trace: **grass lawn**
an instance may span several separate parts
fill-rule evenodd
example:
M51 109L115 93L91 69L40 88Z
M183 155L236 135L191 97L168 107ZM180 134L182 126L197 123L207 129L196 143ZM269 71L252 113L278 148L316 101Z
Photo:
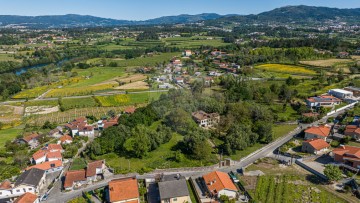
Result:
M3 148L5 144L7 141L11 141L15 139L18 135L22 133L22 129L12 128L8 129L0 130L0 148Z
M184 156L183 160L179 162L173 161L174 155L174 151L172 150L177 144L177 143L183 139L181 135L174 133L172 139L167 143L163 144L158 148L148 154L148 156L142 159L121 157L113 153L108 154L96 157L100 160L105 158L106 162L110 167L115 169L116 173L123 173L136 172L142 170L142 168L151 169L157 169L155 168L162 169L170 168L189 167L194 167L206 165L207 163L195 160L191 160Z
M86 160L85 160L81 158L77 158L75 159L74 159L69 170L77 170L84 169L87 165Z
M296 128L297 128L297 125L274 125L273 128L273 136L274 140L286 135L287 134Z
M285 111L283 109L283 104L271 104L270 109L278 116L278 120L282 122L291 121L295 121L297 120L299 116L297 112L289 105L287 105Z

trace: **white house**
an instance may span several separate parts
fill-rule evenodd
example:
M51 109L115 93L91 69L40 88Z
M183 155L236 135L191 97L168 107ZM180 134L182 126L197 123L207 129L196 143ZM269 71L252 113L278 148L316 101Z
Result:
M330 135L331 127L326 125L321 125L323 126L313 126L308 128L304 131L305 133L305 140L318 139L316 138L323 139L325 141L326 141L328 136Z
M353 92L341 89L332 89L328 91L328 95L329 94L337 98L342 99L349 98L353 97Z
M318 139L313 139L304 141L302 144L302 151L308 153L314 154L317 155L325 153L329 150L330 145L325 141L322 139L320 139L316 138Z

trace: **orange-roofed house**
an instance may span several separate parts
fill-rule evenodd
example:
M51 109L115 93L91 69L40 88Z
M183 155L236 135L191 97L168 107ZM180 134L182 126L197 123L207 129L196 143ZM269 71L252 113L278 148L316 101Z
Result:
M322 154L328 151L330 146L327 142L322 139L310 139L312 140L307 140L302 143L302 151L304 152L319 155L317 154Z
M109 186L108 201L112 203L140 203L140 201L139 196L140 198L139 192L137 179L135 177L133 178L128 178L113 180L109 182Z
M37 195L36 195L28 192L24 194L17 198L14 202L15 203L38 203L40 202Z
M30 159L31 163L38 164L42 163L46 161L46 157L47 151L45 150L39 149L41 150L39 150L33 154L31 160Z
M218 198L222 195L226 195L227 196L231 199L236 198L238 190L237 188L232 181L227 173L222 172L218 171L214 171L203 176L204 181L208 191L212 196Z
M82 186L82 185L87 184L86 171L84 170L77 170L75 171L70 171L66 172L65 176L64 185L64 189L67 190L72 190Z
M309 107L313 107L317 108L322 106L327 107L332 107L332 106L341 104L341 100L333 96L329 95L320 95L322 96L312 97L308 98L306 101L307 106Z
M63 168L63 164L61 160L55 160L57 161L52 161L46 162L32 166L31 166L25 169L27 170L31 170L29 169L35 168L39 169L44 170L46 174L52 173L54 172L61 171Z
M25 144L29 145L31 149L34 149L39 146L39 142L38 140L40 136L40 135L36 133L32 133L32 134L25 136L22 138L18 139L18 143Z
M126 107L124 110L124 113L129 114L133 114L136 110L137 109L133 106L128 106L130 107Z
M104 171L105 167L106 168L105 164L105 160L99 160L87 164L86 172L86 176L88 181L96 181L98 175L102 175Z
M336 162L339 162L350 166L355 168L360 169L360 147L348 146L340 146L332 151L333 157Z
M57 144L63 144L63 145L67 144L71 144L73 141L72 137L68 135L63 135L63 136L59 138L61 139L59 139Z
M321 125L323 126L313 126L308 128L304 131L305 133L305 140L315 139L320 138L318 139L323 139L325 142L327 138L330 135L331 127L326 125Z
M50 144L46 147L49 152L58 152L63 153L64 151L64 150L60 144Z
M344 133L345 135L350 136L354 139L358 141L360 141L360 127L359 127L355 125L347 125L345 130Z

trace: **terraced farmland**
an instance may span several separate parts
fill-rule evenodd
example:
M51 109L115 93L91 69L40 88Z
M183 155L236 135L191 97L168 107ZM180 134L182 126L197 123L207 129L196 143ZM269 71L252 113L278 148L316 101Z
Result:
M255 68L260 69L266 71L273 72L284 73L300 75L315 75L316 73L315 71L299 66L292 65L278 64L263 64L255 67Z

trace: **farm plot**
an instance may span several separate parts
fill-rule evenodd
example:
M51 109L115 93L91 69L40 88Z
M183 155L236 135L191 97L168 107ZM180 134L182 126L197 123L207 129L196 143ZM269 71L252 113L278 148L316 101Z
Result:
M303 75L315 75L316 73L315 71L304 68L305 67L291 65L277 64L262 64L264 65L259 65L255 67L255 68L271 72L286 73L290 74Z
M24 109L23 107L19 106L1 105L0 108L0 122L4 123L8 123L7 124L12 122L21 120L21 119Z
M94 107L98 106L98 104L93 97L87 97L85 98L66 98L62 99L61 106L64 109L62 110L67 110L75 108L79 108Z
M96 96L95 98L100 105L106 107L112 106L116 106L133 105L141 104L149 102L152 100L156 100L161 96L159 95L163 94L167 92L143 92L143 93L115 95L109 96Z
M294 175L285 175L277 176L268 175L264 176L260 176L257 183L254 197L256 201L261 203L268 202L266 203L296 202L311 202L330 203L335 202L333 203L346 202L343 200L338 198L330 193L315 185L309 182L303 177L298 176Z
M169 53L162 53L158 55L142 57L140 57L132 59L123 60L119 61L114 61L117 62L118 66L123 67L130 67L149 66L154 66L158 63L161 63L165 61L167 62L175 56L180 56L181 53L179 52L173 52Z
M55 89L51 89L45 96L46 98L57 97L77 96L90 95L98 91L111 90L118 85L112 84L102 84L102 85L83 87L77 87L71 88L71 87Z
M115 89L120 90L137 90L135 89L145 90L149 89L148 83L147 83L143 81L136 81L138 82L134 82L123 85L120 86L115 88Z
M322 67L332 67L338 65L345 65L354 61L350 59L325 59L327 60L322 60L304 61L300 61L301 64L313 66Z
M100 118L107 115L107 114L110 110L114 110L117 114L123 111L126 107L127 106L122 106L124 107L95 107L85 108L73 109L63 112L55 112L45 115L34 115L30 118L28 122L32 124L34 124L40 126L46 121L54 122L59 124L66 123L80 117L84 117L92 115L96 117L96 118Z

